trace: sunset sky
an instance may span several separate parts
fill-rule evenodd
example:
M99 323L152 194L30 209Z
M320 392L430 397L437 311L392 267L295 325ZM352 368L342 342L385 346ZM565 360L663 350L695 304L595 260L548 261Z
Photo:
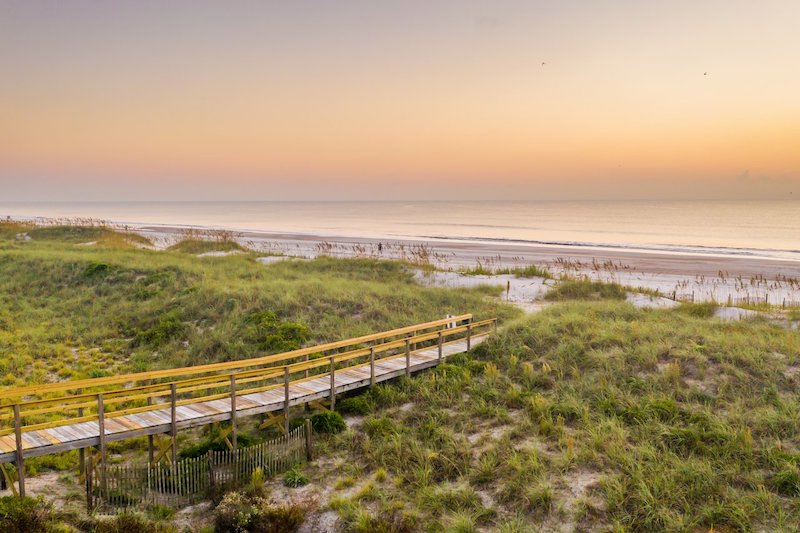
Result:
M800 0L554 1L228 1L0 0L0 200L171 200L396 199L769 198L800 198Z

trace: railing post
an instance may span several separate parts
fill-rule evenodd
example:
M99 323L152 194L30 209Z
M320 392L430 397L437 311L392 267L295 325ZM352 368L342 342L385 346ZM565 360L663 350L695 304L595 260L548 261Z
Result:
M438 333L438 338L437 342L438 348L438 359L440 362L443 356L443 332L440 330Z
M375 349L373 345L370 349L370 387L375 386Z
M237 450L238 444L238 437L236 395L236 381L235 374L231 374L230 379L230 397L231 411L230 415L231 433L231 442L233 450Z
M79 448L79 478L86 475L85 452L85 448ZM84 415L84 410L81 406L77 412L79 418L82 418ZM76 389L76 395L82 395L82 388Z
M19 497L25 497L25 473L24 456L22 442L22 438L20 408L18 404L14 404L13 409L15 432L16 454L16 464L18 479Z
M284 430L288 435L289 427L289 403L290 399L289 390L289 370L288 366L284 366Z
M334 410L335 406L336 397L335 386L335 354L330 357L330 394L331 410Z
M471 350L471 330L472 326L470 322L467 325L467 337L466 335L467 350Z
M171 445L172 451L171 457L173 466L177 463L177 425L176 427L177 420L177 386L175 383L171 383L170 387L171 405L170 411L171 415L171 438L172 442Z
M309 462L313 460L312 441L312 425L311 420L307 418L304 422L305 440L306 458Z
M405 359L406 363L405 370L405 374L406 376L410 376L410 342L408 338L405 341Z
M154 461L154 435L150 434L147 438L148 444L148 464L152 466ZM146 402L147 406L152 406L152 397L148 395ZM148 380L148 385L152 385L152 380Z
M87 506L87 512L91 514L95 505L93 500L94 496L93 491L93 458L91 454L89 454L86 474L85 479L86 486Z
M107 502L107 451L105 431L105 420L103 394L99 393L97 396L98 408L99 443L100 451L100 494Z

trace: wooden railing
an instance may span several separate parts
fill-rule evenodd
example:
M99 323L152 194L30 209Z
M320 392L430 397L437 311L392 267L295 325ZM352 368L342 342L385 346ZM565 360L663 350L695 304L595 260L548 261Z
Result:
M106 436L104 426L108 419L170 407L171 414L170 435L172 439L171 462L176 460L176 407L226 398L231 401L232 446L236 447L236 400L238 396L283 388L285 396L284 411L288 416L289 385L330 375L331 388L330 403L335 404L334 378L337 369L370 366L370 385L375 383L375 361L405 357L408 375L410 354L417 348L438 346L440 359L443 345L466 340L468 349L473 335L487 332L496 325L496 319L473 322L470 313L388 331L257 358L172 369L38 385L0 390L0 422L7 427L0 428L0 437L15 434L17 470L24 468L22 436L26 432L72 425L82 422L98 422L100 435L93 437L105 457L106 441L150 435L150 458L153 459L152 431L132 431ZM70 448L54 446L40 453L31 449L30 456L80 448L82 469L84 445ZM288 417L283 416L284 428L288 426ZM20 479L20 490L24 493L24 481Z

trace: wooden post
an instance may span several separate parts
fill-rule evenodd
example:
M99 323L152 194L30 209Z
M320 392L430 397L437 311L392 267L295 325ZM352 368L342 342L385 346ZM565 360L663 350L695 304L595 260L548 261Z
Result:
M105 431L105 421L103 395L104 394L100 393L97 395L98 401L98 420L99 432L100 462L100 495L107 499L107 471L106 467L107 463L107 451Z
M310 419L305 419L304 424L305 439L306 457L309 462L313 460L312 441L312 425Z
M151 433L147 438L148 442L148 464L153 466L154 458L154 437ZM146 401L148 406L152 406L152 397L149 395ZM152 379L147 383L152 385Z
M234 452L238 447L238 438L237 415L236 380L234 373L230 375L230 386L231 390L230 394L231 414L230 412L231 435L231 442Z
M335 406L336 395L335 388L335 357L333 354L330 358L330 394L331 410L334 410Z
M177 461L177 428L176 424L177 420L177 411L176 413L177 405L177 386L174 382L170 384L171 398L171 406L170 410L171 418L171 438L172 442L171 444L172 452L171 456L173 466Z
M25 497L25 475L24 456L22 442L22 438L20 409L18 404L14 404L13 409L15 432L16 454L16 464L18 479L19 497Z
M86 486L87 506L87 510L90 514L93 510L94 506L93 481L93 458L91 454L89 454L87 467L85 479Z
M80 447L79 452L79 479L81 476L85 476L86 472L85 455L85 449ZM84 415L84 410L82 407L77 410L78 418L82 418ZM82 395L82 389L80 388L76 390L76 395Z
M443 332L440 330L438 333L438 342L437 340L438 348L438 359L440 362L443 356Z
M289 392L289 370L288 366L284 366L284 430L288 435L289 427L289 403L290 399Z
M405 358L406 362L405 371L406 376L410 376L410 343L409 339L405 339Z
M370 387L375 386L375 349L373 345L370 349Z
M470 322L467 325L467 334L466 338L467 346L467 350L471 350L471 330L472 326Z
M214 475L214 469L213 452L210 448L207 453L208 468L209 476L209 486L213 494L214 487L215 482Z

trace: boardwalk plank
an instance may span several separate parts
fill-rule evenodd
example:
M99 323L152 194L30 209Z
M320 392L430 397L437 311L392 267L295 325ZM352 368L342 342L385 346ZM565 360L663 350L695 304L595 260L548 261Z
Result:
M91 421L34 431L23 432L23 448L28 456L33 456L76 448L98 438L99 432L98 422ZM168 403L159 408L135 414L106 418L106 433L115 440L156 433L158 429L171 423L171 415ZM230 412L230 399L222 399L187 404L176 408L176 417L183 427L193 427L203 425L215 420L226 420ZM267 391L248 393L245 388L237 398L237 412L248 414L282 410L286 392L282 386ZM330 394L330 377L327 373L289 386L289 397L293 405L304 404L304 398L325 397ZM337 390L351 390L368 386L370 381L370 365L360 364L357 366L338 369L335 374L335 386ZM377 360L374 365L376 382L402 375L406 367L405 354L401 354ZM411 373L437 364L439 358L438 347L422 349L411 354L409 359ZM14 460L15 442L13 434L0 437L0 463ZM443 345L442 352L444 357L466 351L466 341ZM487 336L476 336L471 340L474 347Z

